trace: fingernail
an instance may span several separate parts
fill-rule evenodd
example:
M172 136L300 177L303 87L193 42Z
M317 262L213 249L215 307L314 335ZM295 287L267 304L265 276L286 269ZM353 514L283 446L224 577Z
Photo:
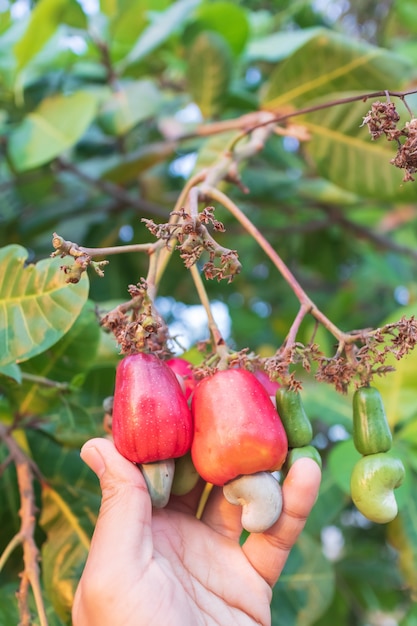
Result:
M82 447L80 454L82 459L98 477L100 479L104 473L106 469L105 460L95 446L87 443Z

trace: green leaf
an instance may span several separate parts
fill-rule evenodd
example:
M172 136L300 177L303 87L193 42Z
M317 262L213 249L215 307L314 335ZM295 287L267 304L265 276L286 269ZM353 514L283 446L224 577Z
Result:
M333 568L324 556L320 544L316 542L305 533L303 533L289 555L288 560L273 592L273 598L271 608L273 626L308 626L313 623L324 613L332 598L335 584Z
M101 334L93 303L87 302L69 331L56 343L46 351L25 362L22 366L23 378L22 384L10 394L21 413L29 412L34 415L43 415L48 421L49 413L60 410L54 408L56 403L60 400L63 419L67 422L71 420L71 416L66 415L65 407L67 403L64 394L69 392L75 386L74 382L76 378L85 374L95 362ZM68 383L68 389L63 392L61 382ZM67 402L76 402L72 398ZM45 385L46 379L50 383ZM82 421L86 422L83 415Z
M0 539L0 555L7 544L11 539L19 530L21 521L19 517L20 501L17 483L15 467L13 463L8 463L2 470L0 485L0 526L1 530ZM10 454L8 449L2 442L0 445L0 463L4 463ZM3 415L1 421L4 422Z
M334 476L327 465L323 470L319 494L318 498L308 519L306 527L307 531L315 536L319 537L323 527L333 524L347 503L350 499L346 495L335 482Z
M106 133L119 136L124 134L140 122L148 118L155 117L158 113L161 103L161 96L160 92L154 83L149 80L139 80L122 85L120 89L112 93L110 97L102 106L98 116L98 122Z
M199 5L201 0L177 0L169 8L162 12L152 14L152 22L141 34L138 40L127 55L117 66L119 71L121 71L131 64L141 60L151 52L161 45L172 35L179 30L192 15L194 8Z
M0 367L0 375L6 376L6 377L10 378L19 383L21 383L22 377L21 371L19 367L16 363L9 363L7 365L1 366Z
M327 385L319 384L315 380L311 383L305 383L303 390L303 401L306 411L312 421L317 420L330 426L335 425L341 425L350 433L352 424L352 415L351 402L348 397L336 392L334 388Z
M75 144L83 135L96 115L97 101L95 96L85 91L78 91L69 96L57 95L44 99L36 110L28 115L16 129L10 134L9 151L10 157L16 170L20 172L45 164L60 155Z
M187 73L188 87L195 102L199 107L204 117L209 118L217 114L227 93L231 77L232 67L232 58L228 44L220 35L208 31L202 33L195 39L188 52L189 58Z
M64 275L59 268L61 263L60 259L45 259L35 264L25 265L29 253L22 247L15 244L0 249L0 264L2 279L0 286L0 363L3 367L15 361L21 362L29 359L43 352L58 341L73 325L87 299L89 286L88 278L86 276L76 285L66 284Z
M417 592L417 503L415 497L410 497L407 506L403 508L398 516L388 526L388 538L399 554L399 565L408 587L415 593ZM413 493L417 488L417 481L414 474L414 478Z
M130 52L144 30L152 21L152 16L154 12L164 11L170 5L170 0L141 0L128 0L116 1L110 0L108 9L112 12L108 35L111 59L115 63L124 58Z
M18 581L14 582L10 582L0 586L0 622L1 626L10 626L21 623L18 608L16 593L18 589ZM64 626L64 623L59 619L50 603L44 599L46 613L48 621L48 626ZM29 606L33 615L37 614L35 603L33 597L29 595ZM37 623L35 620L33 624Z
M328 457L328 467L335 483L344 493L350 495L350 480L354 465L361 457L360 453L355 449L352 438L337 444L331 451Z
M412 64L403 58L383 49L372 46L353 38L349 39L333 32L323 29L320 34L314 37L276 68L271 77L263 98L263 107L269 110L278 110L288 105L303 106L311 100L337 92L363 89L365 93L386 88L394 89L402 84L412 74Z
M246 44L249 34L249 25L245 10L240 6L224 1L219 0L208 3L202 3L198 8L194 19L190 27L193 35L195 36L202 31L212 31L222 36L228 43L234 55L239 55L243 50Z
M79 449L88 439L105 435L101 422L94 418L91 412L91 406L88 410L76 402L63 398L61 404L56 411L45 416L43 422L39 425L39 429L48 434L57 442L63 445Z
M33 458L45 480L42 485L42 506L39 522L46 535L46 540L42 546L42 574L46 592L58 615L67 623L69 619L75 591L79 581L88 551L100 501L100 492L96 476L82 461L78 451L62 447L40 432L28 431L28 440Z
M40 524L48 537L42 547L42 569L43 579L46 591L60 619L67 620L71 614L75 591L81 576L90 545L90 538L94 528L93 524L99 503L99 498L90 492L70 486L57 488L44 484L42 491L42 511L40 519Z
M133 152L117 157L117 161L103 172L103 178L121 185L125 185L132 182L138 178L139 174L149 169L155 165L173 156L176 148L176 144L168 142L154 143L149 145L145 145Z
M318 173L340 187L354 193L364 196L398 202L404 202L415 198L415 188L411 185L402 184L403 173L389 162L396 154L396 145L382 138L377 141L372 140L367 128L362 126L363 117L367 114L371 104L360 101L328 108L324 111L317 111L303 117L302 121L312 138L305 145L306 151L315 164ZM351 93L328 94L325 102L355 95ZM313 102L318 105L323 99Z
M24 35L16 45L14 49L18 65L18 70L20 70L29 63L32 58L42 49L45 44L54 33L59 25L65 23L77 28L84 28L86 25L86 18L79 4L74 0L39 0L32 12L30 21Z
M249 44L245 56L250 61L260 61L275 62L283 60L292 54L308 41L321 32L320 28L315 27L298 30L279 32L257 39L252 40Z
M400 21L405 27L408 33L417 33L417 17L415 9L415 5L414 0L396 0L392 8L393 8L396 15Z

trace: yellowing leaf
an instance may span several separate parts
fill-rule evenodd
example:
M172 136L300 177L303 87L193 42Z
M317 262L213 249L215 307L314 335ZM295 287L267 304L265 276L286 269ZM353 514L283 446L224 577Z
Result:
M4 366L15 361L21 362L43 352L58 341L74 323L87 299L89 286L88 278L84 277L77 285L66 284L64 275L59 268L62 261L58 259L45 259L34 265L25 266L28 254L22 246L10 245L0 250L0 269L2 277L0 284L0 365Z
M17 171L24 171L45 164L60 155L75 144L82 136L92 121L96 113L97 101L93 95L86 92L80 91L68 96L59 95L44 99L38 108L27 116L23 121L11 134L9 144L9 155Z

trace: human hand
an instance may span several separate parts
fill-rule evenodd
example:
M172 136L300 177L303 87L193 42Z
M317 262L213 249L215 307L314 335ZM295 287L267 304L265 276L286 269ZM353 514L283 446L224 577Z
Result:
M86 443L81 452L82 458L99 477L102 491L102 502L86 565L76 593L73 610L73 626L232 626L267 625L271 623L270 604L274 585L317 497L321 475L317 464L309 459L300 459L291 468L283 484L283 510L277 523L264 533L250 535L241 547L239 541L242 530L240 520L241 508L227 503L220 488L213 488L201 519L196 519L195 514L202 490L202 484L184 497L172 497L165 509L153 510L143 476L136 466L121 456L109 439L93 439Z

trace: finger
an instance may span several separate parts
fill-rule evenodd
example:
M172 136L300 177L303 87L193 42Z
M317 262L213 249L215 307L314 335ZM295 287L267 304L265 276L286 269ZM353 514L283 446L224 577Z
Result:
M263 534L251 534L243 546L243 550L251 564L272 587L277 580L283 568L291 550L303 528L317 497L320 484L321 472L317 464L310 459L302 458L294 463L284 481L283 488L283 510L277 522Z
M81 456L84 461L98 476L102 492L102 501L85 569L104 573L112 570L111 576L117 576L117 563L129 562L134 554L139 559L150 559L152 554L151 530L151 520L152 512L151 503L144 479L139 469L132 463L121 456L111 441L97 438L86 442L81 451ZM112 563L112 569L107 566Z

